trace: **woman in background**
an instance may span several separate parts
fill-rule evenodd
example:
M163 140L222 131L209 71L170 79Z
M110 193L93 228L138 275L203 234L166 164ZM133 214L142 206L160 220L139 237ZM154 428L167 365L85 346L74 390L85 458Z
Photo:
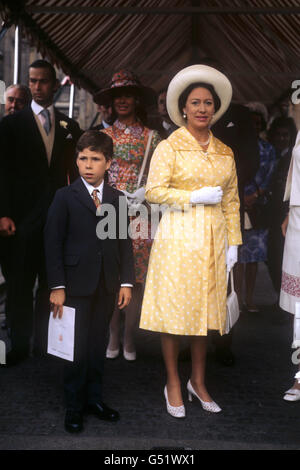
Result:
M284 197L285 201L289 200L289 212L282 225L282 231L285 238L282 271L282 280L279 304L282 309L294 315L296 314L296 307L300 309L300 132L298 132L295 146L292 153L292 157L287 179ZM285 392L284 400L289 401L300 401L300 367L299 371L296 375L294 385L290 389ZM292 347L296 348L300 347L300 324L299 327L299 337L295 338Z
M271 197L270 206L270 223L268 237L268 244L267 264L270 276L275 290L279 297L281 286L282 268L282 264L284 244L284 238L282 234L281 226L288 212L288 202L283 200L286 182L291 159L292 152L295 142L297 131L295 124L292 118L288 117L279 117L274 120L267 134L268 140L273 146L276 152L276 165L272 176L272 180L270 186ZM278 318L282 321L284 317L283 311L279 308L277 300L276 306Z
M239 271L238 280L237 291L239 298L240 308L243 306L242 295L243 280L245 280L245 291L246 295L244 307L249 312L258 312L259 310L253 301L253 297L258 267L258 262L266 262L267 258L267 249L268 227L259 220L255 221L255 204L258 198L264 197L269 189L271 179L276 163L276 153L274 147L260 137L261 133L266 129L267 119L267 111L265 107L262 103L254 102L247 105L250 110L257 136L260 159L259 168L255 176L254 180L245 186L244 195L245 208L249 218L250 225L245 224L245 229L243 232L243 244L240 248L239 252L238 273Z
M122 70L113 75L110 88L101 92L101 98L109 99L112 103L117 118L113 125L102 131L109 135L112 139L114 144L113 166L114 170L109 179L118 190L125 191L126 196L133 197L136 203L144 203L145 187L137 188L137 183L151 129L145 126L146 115L145 104L153 98L153 91L141 85L138 79L130 71ZM131 302L125 311L125 323L123 353L125 360L132 361L136 359L135 334L141 306L150 250L152 241L149 233L141 233L140 237L132 240L135 259L135 265L136 283L133 289ZM107 358L113 359L119 356L120 348L120 339L121 313L117 305L110 326L110 339L106 354ZM152 154L160 139L158 132L153 130L148 161L149 162ZM145 185L149 163L144 173L141 185Z

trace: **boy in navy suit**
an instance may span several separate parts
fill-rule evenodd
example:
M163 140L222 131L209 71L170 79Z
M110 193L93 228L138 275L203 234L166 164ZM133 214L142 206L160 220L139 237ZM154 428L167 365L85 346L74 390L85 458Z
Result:
M117 221L119 212L119 197L124 195L104 182L105 172L109 169L113 152L113 143L109 136L98 131L91 131L84 132L77 144L77 164L80 176L74 183L57 191L49 211L45 231L45 243L48 283L51 290L50 299L54 317L63 315L63 305L75 308L75 335L74 362L66 362L64 370L64 389L66 404L65 429L70 432L80 432L83 428L83 412L86 408L100 419L115 421L119 419L119 413L104 404L102 400L102 377L109 323L114 307L116 295L119 291L118 302L120 310L129 304L131 297L131 287L135 281L132 247L130 237L118 238L119 228L109 238L97 237L96 232L97 223L104 218L99 213L102 204L111 204L116 211Z

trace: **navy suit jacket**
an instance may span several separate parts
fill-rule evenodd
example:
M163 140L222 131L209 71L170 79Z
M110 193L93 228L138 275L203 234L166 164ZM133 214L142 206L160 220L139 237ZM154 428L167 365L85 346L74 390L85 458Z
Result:
M243 105L232 103L228 109L212 128L212 131L215 136L232 149L235 159L238 182L238 186L240 202L241 223L242 229L244 224L244 189L246 184L253 180L259 167L259 149L257 139L249 109Z
M212 129L213 134L233 150L235 159L238 178L238 183L243 189L246 184L253 180L259 167L259 151L256 134L254 128L250 112L248 108L242 105L232 103L226 112L217 122Z
M101 241L96 234L96 229L98 222L105 219L96 215L96 208L92 199L82 180L78 178L74 183L57 191L49 210L44 234L47 272L49 288L65 286L67 295L74 296L91 296L95 291L99 283L101 272L103 272L106 290L110 293L117 292L121 284L128 283L134 284L135 280L133 255L131 238L127 237L123 239L119 237L119 196L124 196L121 192L104 183L102 204L111 204L116 210L116 238L107 238ZM127 213L127 206L124 206L126 229L129 221Z

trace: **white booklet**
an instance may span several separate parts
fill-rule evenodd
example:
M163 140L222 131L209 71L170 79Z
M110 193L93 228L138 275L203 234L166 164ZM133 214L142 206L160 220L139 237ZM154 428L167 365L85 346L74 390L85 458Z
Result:
M75 320L75 309L70 307L64 306L62 318L59 318L58 315L54 319L52 310L50 314L48 332L48 347L47 352L52 355L71 361L74 361L74 342Z

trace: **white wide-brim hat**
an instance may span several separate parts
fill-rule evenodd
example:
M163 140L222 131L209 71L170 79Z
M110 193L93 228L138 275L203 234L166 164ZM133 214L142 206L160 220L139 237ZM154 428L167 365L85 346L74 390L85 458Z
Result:
M180 96L185 89L192 84L200 82L209 84L213 86L217 95L220 99L221 105L218 111L214 115L211 122L211 125L215 123L226 111L231 101L232 95L232 87L228 78L222 73L216 69L209 66L199 64L187 67L178 72L171 81L168 87L166 101L167 108L170 119L178 126L184 126L186 123L179 109L178 102Z

